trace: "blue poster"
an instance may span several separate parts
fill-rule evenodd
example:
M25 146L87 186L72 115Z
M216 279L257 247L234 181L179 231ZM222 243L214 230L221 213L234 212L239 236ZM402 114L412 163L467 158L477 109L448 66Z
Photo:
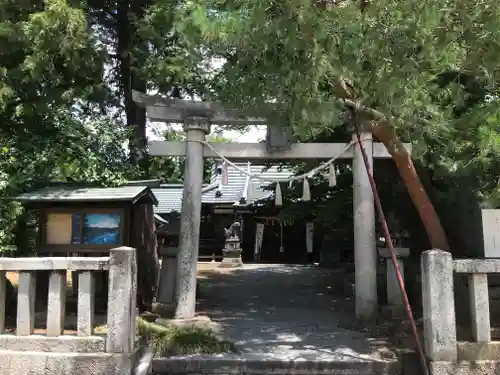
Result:
M73 213L72 216L72 226L71 233L72 231L71 242L73 244L82 244L81 228L82 218L82 214L78 213Z
M120 243L120 223L121 215L118 213L107 214L101 213L94 214L86 214L84 219L83 234L85 244L108 244L115 245Z

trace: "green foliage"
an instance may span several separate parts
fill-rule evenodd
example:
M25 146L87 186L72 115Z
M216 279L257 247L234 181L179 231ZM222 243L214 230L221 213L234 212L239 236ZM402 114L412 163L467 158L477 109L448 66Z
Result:
M435 126L445 126L450 109L436 104L436 76L444 71L457 70L471 74L483 82L489 92L497 92L498 72L499 14L500 10L494 1L479 2L425 1L420 2L387 0L374 2L362 13L357 2L346 2L339 6L332 6L326 10L318 10L314 2L264 0L219 6L220 2L204 0L189 2L179 24L179 28L188 32L194 29L193 38L201 38L216 57L233 50L224 68L224 98L237 104L256 106L260 109L270 110L269 100L275 100L279 108L292 115L293 122L307 122L313 119L326 121L330 126L332 118L324 103L330 106L335 93L329 90L329 84L342 77L348 80L363 105L376 109L389 116L394 116L407 126L422 128L430 119ZM462 91L450 88L447 94L459 99Z
M352 98L388 117L401 139L412 141L418 162L423 165L434 199L446 206L459 199L458 189L469 189L488 207L500 207L500 190L496 181L500 171L500 140L498 94L499 81L500 7L493 1L405 1L385 0L373 2L362 13L356 1L321 7L315 2L263 0L230 2L209 0L182 2L167 0L122 1L0 0L0 139L0 194L4 197L54 181L86 182L109 186L143 175L148 166L151 177L159 176L164 182L179 182L183 171L182 159L151 158L149 166L139 165L126 150L126 142L131 149L143 148L146 123L143 111L131 102L131 89L153 89L169 97L201 97L219 100L295 129L299 141L318 140L325 131L344 132L345 117L339 98L347 97L345 91L339 90L339 82L348 83ZM338 189L328 189L322 176L310 182L314 201L307 205L316 220L336 229L345 218L341 215L333 219L330 212L346 210L349 203L349 170L342 165ZM21 243L16 233L35 222L18 204L3 201L0 206L0 247ZM303 205L285 208L283 215L301 217ZM300 186L285 192L286 198L299 197ZM178 139L184 135L169 130L167 139ZM213 67L214 58L223 62L222 68ZM292 167L301 170L308 166L300 162ZM390 178L381 183L393 188Z
M129 179L143 177L148 166L137 162L135 155L145 151L145 112L131 102L131 89L146 91L148 86L172 97L191 96L200 91L206 80L201 52L192 53L187 47L183 35L174 28L175 12L182 4L164 0L127 1L117 2L88 0L75 1L55 0L39 0L15 2L11 0L0 0L0 40L4 48L0 52L0 195L6 198L51 182L67 182L107 186L118 185ZM23 242L24 234L36 224L36 218L25 212L19 204L4 200L0 206L0 249L28 246ZM158 172L165 181L178 180L182 174L180 160L153 159L151 172Z
M189 41L184 39L184 34L175 29L176 14L178 9L183 9L183 2L172 0L157 0L152 3L143 19L139 21L139 32L142 38L148 40L148 49L143 52L144 58L143 76L149 80L151 89L156 89L161 93L174 97L196 97L204 93L211 68L205 60L201 49L194 45L188 45Z
M470 77L486 93L497 94L500 77L498 68L500 31L500 9L494 1L468 2L440 1L423 1L419 2L387 0L371 3L363 13L356 2L344 2L340 5L331 5L326 10L318 9L316 2L263 0L228 4L210 0L197 0L186 5L179 16L177 28L201 45L213 56L227 59L214 86L217 90L215 97L239 107L245 107L269 116L272 120L298 129L311 128L312 120L320 126L332 127L342 125L341 107L334 100L345 97L338 89L338 82L343 80L351 86L353 94L364 106L378 110L390 118L403 138L411 138L413 143L424 148L428 138L453 140L450 130L456 123L456 108L469 99L471 85L464 85L457 79L445 86L437 81L445 73L460 72Z
M217 333L211 329L192 326L181 327L172 325L166 326L148 322L140 318L137 318L137 327L138 335L148 343L153 349L156 356L165 356L199 354L209 354L232 353L237 352L235 345L230 342L219 337Z
M370 110L375 110L387 117L401 140L412 142L415 160L421 164L434 201L450 208L460 189L470 189L485 206L500 207L498 182L500 135L498 126L500 74L500 8L495 1L405 1L385 0L372 2L362 11L358 2L275 1L268 0L225 2L209 0L194 0L185 5L178 17L177 27L196 45L202 45L210 56L225 59L225 63L212 85L212 97L267 117L274 123L292 127L302 138L311 140L326 129L336 129L345 125L342 98L352 99Z
M104 79L105 49L97 47L97 40L86 24L85 15L82 10L72 7L62 0L23 2L0 1L0 38L4 47L0 53L0 150L0 196L11 197L20 192L54 181L66 181L104 185L120 184L132 170L128 166L124 143L127 137L119 122L102 113L109 91ZM21 245L21 239L27 235L20 230L31 228L35 218L26 214L18 203L3 200L1 204L0 217L0 250L11 249L13 245Z

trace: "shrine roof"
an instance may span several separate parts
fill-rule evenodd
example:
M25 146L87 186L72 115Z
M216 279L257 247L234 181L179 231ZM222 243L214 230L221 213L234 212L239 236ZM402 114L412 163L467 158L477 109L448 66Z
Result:
M154 205L158 204L157 199L148 186L133 186L111 187L101 188L103 187L84 187L62 185L58 186L51 186L29 192L24 193L12 199L19 201L29 203L72 202L76 203L93 202L129 202L133 204L144 198L151 200Z
M244 197L245 187L247 183L247 176L231 166L228 166L228 185L221 185L221 177L215 167L209 185L204 185L202 196L202 204L238 204L240 199ZM167 214L174 211L181 212L183 189L183 184L163 184L158 188L151 189L159 201L159 205L155 208L155 212L159 214ZM284 170L277 166L269 167L262 165L250 165L250 173L272 180L285 180L293 174L291 171ZM264 181L253 179L250 185L250 191L249 198L247 203L251 203L268 198L274 193L264 188L270 184ZM243 170L247 171L247 163L235 163L236 166Z
M155 212L162 214L167 214L174 211L181 212L183 192L183 184L163 184L158 188L153 188L152 190L154 194L157 198L159 203L155 208Z
M154 215L154 219L160 224L169 224L169 221L165 219L161 216L160 215L155 213Z
M232 166L228 164L227 172L228 174L227 185L219 184L217 191L221 193L218 197L214 191L203 193L203 203L238 203L245 194L245 187L248 183L246 174L242 173ZM278 166L267 167L263 165L250 165L250 173L271 180L285 180L290 177L293 173ZM256 201L261 200L273 195L273 192L264 188L270 185L268 182L256 179L252 179L249 185L249 198L247 203L252 203ZM247 172L248 163L235 163L236 166ZM211 183L215 183L218 179L218 175L212 175Z

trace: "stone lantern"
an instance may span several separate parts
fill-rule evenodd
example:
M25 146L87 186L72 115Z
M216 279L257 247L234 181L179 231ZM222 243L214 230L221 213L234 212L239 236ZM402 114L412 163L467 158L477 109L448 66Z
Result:
M222 261L219 266L223 268L237 268L243 266L242 258L241 257L242 251L240 243L241 232L240 230L241 224L236 221L227 229L225 229L225 242L223 250L223 257Z

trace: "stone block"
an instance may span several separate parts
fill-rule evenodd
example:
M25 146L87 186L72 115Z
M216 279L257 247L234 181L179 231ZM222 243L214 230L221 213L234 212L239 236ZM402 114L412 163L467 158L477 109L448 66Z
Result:
M239 249L223 249L223 258L220 264L219 263L219 267L224 268L239 268L243 266L242 257L241 259L242 249L237 248Z
M500 273L500 259L460 259L453 261L453 268L455 272L460 273L485 273L483 274L492 273Z
M386 272L386 289L388 305L387 311L392 311L392 316L397 317L405 315L404 306L404 301L399 284L394 266L392 260L392 254L389 248L378 248L379 255L385 259L386 266L385 274ZM403 258L408 257L410 253L410 248L394 248L396 255L399 270L404 280L405 275Z
M431 361L429 364L431 375L500 375L500 361L476 361L472 362L468 361L462 361L458 362L450 361Z
M177 256L168 255L163 257L160 273L159 289L158 290L157 301L163 304L172 304L175 300L175 296L176 280L178 264L177 261Z
M457 347L455 305L453 289L453 261L450 253L439 250L430 250L422 253L422 299L424 330L425 351L428 357L431 361L456 361L457 357Z
M48 337L40 335L23 336L9 335L0 335L0 350L22 351L29 352L47 352L70 353L87 353L104 352L105 346L105 338L100 336L81 337L71 336Z
M155 321L155 323L161 325L165 326L186 327L193 327L207 329L211 329L217 332L222 332L221 326L217 323L213 321L207 316L197 316L190 319L164 319L160 318Z
M66 271L55 271L50 274L48 296L47 319L47 335L55 337L61 335L64 330L65 309L66 299Z
M27 336L32 334L34 330L35 316L35 304L36 282L36 273L33 271L24 271L19 273L18 301L17 316L17 324L16 329L17 335L23 336Z
M56 270L79 271L98 271L107 270L109 258L107 257L30 257L26 258L0 258L0 271L31 271L35 270L40 271L52 271Z
M296 375L329 375L333 374L344 375L385 375L397 373L400 367L397 362L382 361L344 360L340 361L310 360L264 359L257 359L226 355L222 356L192 356L188 358L177 357L153 359L153 374L165 374L190 375L194 374L215 375L224 374L239 375L243 374L250 375L281 375L285 374Z
M137 269L136 250L128 247L121 247L110 251L109 281L108 286L108 301L107 324L108 331L106 345L106 351L110 353L128 353L132 352L135 339L136 302L137 288Z
M470 306L472 325L472 330L474 341L479 342L491 342L490 321L489 296L488 295L488 281L487 274L471 274L469 277L469 284Z
M90 336L93 334L94 314L95 290L95 282L93 273L88 271L80 273L78 277L79 282L78 293L77 320L77 331L79 336Z
M500 360L500 342L490 342L486 343L470 342L458 342L457 346L458 352L458 361L467 361L490 360Z
M131 374L135 362L137 358L136 353L123 354L105 353L54 353L32 352L24 352L5 350L0 350L0 374L7 374L32 375L116 375Z

